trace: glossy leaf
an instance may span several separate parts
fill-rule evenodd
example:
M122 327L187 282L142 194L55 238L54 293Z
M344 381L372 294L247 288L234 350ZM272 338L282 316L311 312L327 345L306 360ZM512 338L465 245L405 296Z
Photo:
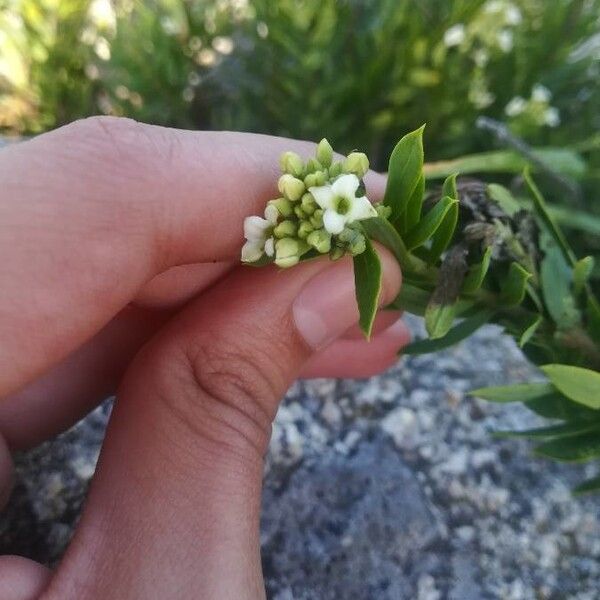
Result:
M554 322L562 327L569 327L578 320L578 315L573 297L571 295L571 286L572 272L565 260L563 253L554 243L546 248L540 271L542 292L545 305Z
M501 292L503 306L517 306L523 301L527 288L527 284L532 275L518 263L512 262L505 282Z
M587 493L591 493L596 492L600 490L600 476L596 476L598 477L591 478L585 481L578 485L573 489L573 493L577 495Z
M476 314L463 320L453 328L443 337L435 339L426 339L413 342L407 346L402 350L402 354L413 355L424 354L439 351L452 346L467 338L483 325L489 322L493 314L492 311L484 310Z
M547 207L544 199L532 178L527 168L524 172L524 178L532 194L534 202L534 209L540 219L546 226L548 230L561 250L565 259L570 266L574 266L576 261L573 252L569 246L567 240L557 224L550 214Z
M403 270L410 270L412 262L408 252L402 239L391 223L386 219L382 217L376 217L362 221L362 226L365 233L370 239L380 242L393 253Z
M584 462L600 456L600 431L596 430L591 432L584 433L565 438L560 438L543 443L535 448L535 453L542 456L565 462Z
M382 283L382 269L379 257L372 245L370 241L366 238L366 250L353 258L356 297L359 311L359 325L368 340L371 334L374 321L378 306Z
M494 431L493 436L501 438L525 438L529 439L548 438L554 438L558 439L589 432L596 431L600 434L600 422L578 421L573 421L547 427L538 428L519 431Z
M430 302L426 308L424 317L426 329L431 339L437 339L445 336L452 327L457 313L457 307L456 303L441 305L436 303Z
M557 364L551 364L540 367L554 386L570 399L583 405L595 409L600 409L600 373L592 370L569 365Z
M492 255L492 247L487 247L485 252L480 262L470 267L463 283L462 290L463 293L473 293L478 290L481 286L488 271Z
M405 246L410 250L418 247L424 244L439 228L449 210L452 206L457 204L457 200L445 197L437 203L427 214L423 216L418 224L404 236Z
M527 402L545 397L550 394L555 393L554 387L550 384L546 382L535 382L531 383L527 383L481 388L469 392L470 396L475 396L490 401L499 403L520 402Z
M487 191L490 198L496 202L508 216L512 216L523 208L513 196L509 190L503 186L498 184L489 184L487 187Z
M529 326L524 330L519 339L518 342L519 347L523 348L531 339L535 334L537 330L543 322L543 317L540 315L535 318Z
M405 282L403 282L400 293L399 294L389 308L400 310L404 310L408 312L419 316L423 316L430 299L431 293L420 288Z
M577 261L573 270L573 287L576 294L581 293L593 270L594 266L594 257L588 256Z
M444 217L437 230L432 236L431 247L429 253L429 262L433 263L437 261L450 244L454 236L459 214L459 203L457 202L451 205Z
M416 185L414 190L409 199L405 213L399 220L399 226L401 231L405 232L415 227L420 220L422 209L424 192L425 190L425 180L422 174Z
M443 184L441 196L444 197L446 196L454 199L458 199L458 195L456 182L458 173L453 173L446 178Z
M383 203L392 209L390 220L393 224L403 215L407 208L410 199L422 175L423 163L423 135L424 125L420 128L406 135L396 144L389 161L387 183Z

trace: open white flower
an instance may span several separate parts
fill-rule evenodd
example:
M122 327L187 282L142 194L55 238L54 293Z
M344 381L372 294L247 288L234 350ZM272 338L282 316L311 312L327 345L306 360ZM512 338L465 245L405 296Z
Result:
M324 210L323 223L326 230L333 235L341 233L346 224L377 216L377 212L366 196L356 197L356 192L360 183L358 177L352 173L341 176L330 185L308 188L319 206Z
M265 218L257 216L250 216L245 218L244 223L244 235L247 240L242 248L241 255L242 262L254 262L258 260L265 254L271 258L274 254L275 250L272 232L275 225L277 224L279 213L275 206L268 205L264 211Z

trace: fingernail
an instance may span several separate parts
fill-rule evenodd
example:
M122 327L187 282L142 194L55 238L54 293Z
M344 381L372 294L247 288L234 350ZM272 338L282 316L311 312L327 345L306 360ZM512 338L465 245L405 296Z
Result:
M351 261L345 260L334 264L318 274L307 283L296 298L293 307L293 316L297 330L311 348L316 350L323 347L346 332L350 327L358 322L358 312L355 295L354 273ZM384 259L382 263L384 272L383 287L379 302L380 306L387 304L395 297L400 285L400 272L395 261Z

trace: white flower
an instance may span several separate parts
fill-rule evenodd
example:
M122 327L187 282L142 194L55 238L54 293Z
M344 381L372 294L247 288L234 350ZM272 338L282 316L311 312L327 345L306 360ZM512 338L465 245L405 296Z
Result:
M464 41L465 37L465 27L463 23L459 23L449 28L444 34L443 39L445 46L449 47L458 46Z
M475 50L472 56L474 61L478 67L485 67L489 60L489 54L487 50L483 48L478 48L480 49Z
M333 235L341 233L346 224L377 216L377 212L366 196L356 197L356 192L360 183L358 177L352 173L341 176L330 185L308 188L318 205L324 210L323 223L326 230Z
M241 255L242 262L254 262L260 259L264 253L271 258L275 251L272 233L273 228L277 223L279 213L276 207L272 205L268 205L264 211L265 218L257 216L250 216L245 218L244 223L244 235L247 240L242 248Z
M504 29L497 33L497 39L498 45L503 52L507 53L511 51L513 47L513 32L507 29Z
M505 112L507 116L512 117L517 116L523 113L526 108L527 104L524 98L517 96L512 98L505 108Z
M550 127L557 127L560 123L560 114L558 109L554 107L548 107L544 114L544 123Z
M533 100L538 102L547 103L551 98L551 94L550 90L546 87L540 84L537 84L533 87L531 96Z
M522 21L522 14L518 7L512 4L507 7L505 14L505 20L506 24L511 25L519 25Z
M504 3L500 0L494 0L487 2L484 6L484 12L490 14L498 13L502 11L504 7Z

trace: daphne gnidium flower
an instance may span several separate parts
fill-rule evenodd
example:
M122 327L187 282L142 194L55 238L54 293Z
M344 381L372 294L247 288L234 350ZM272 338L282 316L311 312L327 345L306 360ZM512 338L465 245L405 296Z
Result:
M377 212L366 196L355 196L361 182L355 174L347 174L339 177L331 184L318 187L310 187L310 192L319 206L324 210L323 219L324 228L330 233L334 235L341 233L346 225L361 220L377 216Z

